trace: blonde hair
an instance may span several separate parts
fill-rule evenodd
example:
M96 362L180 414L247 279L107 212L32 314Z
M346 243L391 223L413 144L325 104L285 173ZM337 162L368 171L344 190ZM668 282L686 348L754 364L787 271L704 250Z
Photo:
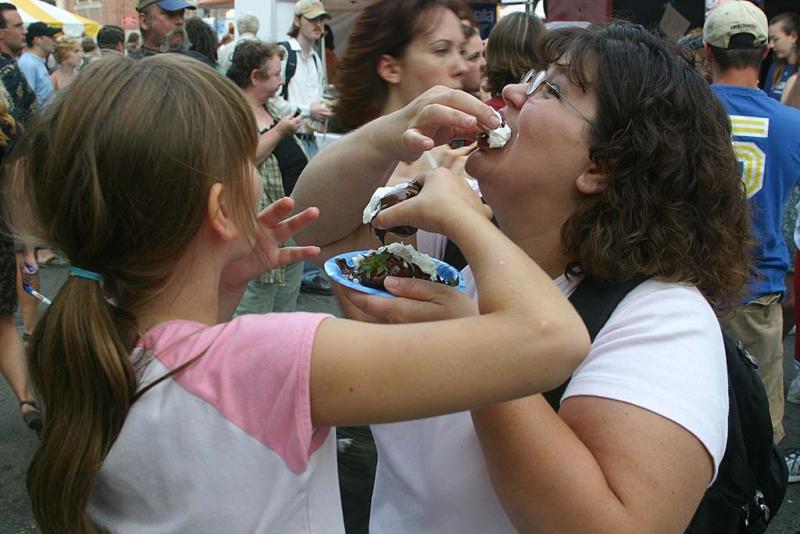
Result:
M92 529L85 512L97 473L114 442L137 395L137 365L130 359L142 329L137 317L142 304L156 296L175 275L175 263L188 248L206 216L208 192L215 183L223 184L223 199L233 218L254 244L256 199L251 170L257 142L255 119L244 95L235 85L201 62L175 54L165 54L138 61L123 57L102 58L94 62L34 120L13 155L11 180L5 192L15 229L32 232L64 252L72 264L101 274L104 284L70 276L37 326L31 346L30 373L46 409L42 440L29 469L27 483L35 519L44 533L87 533Z
M57 63L61 64L70 52L77 52L81 51L81 42L76 38L67 36L63 36L57 39L53 54Z
M16 123L13 117L10 113L9 100L9 96L4 85L0 83L0 147L6 147L10 140L10 136L16 132Z

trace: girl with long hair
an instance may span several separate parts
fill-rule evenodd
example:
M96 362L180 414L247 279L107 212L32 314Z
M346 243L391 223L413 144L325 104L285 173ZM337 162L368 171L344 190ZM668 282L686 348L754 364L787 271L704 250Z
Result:
M446 323L389 326L360 323L309 313L231 316L247 283L267 270L314 256L319 248L278 246L315 220L319 212L313 207L289 216L294 202L284 197L256 214L262 188L253 165L258 143L254 113L238 86L201 62L173 53L139 60L108 57L93 62L30 126L15 157L5 196L18 232L40 236L64 252L71 262L70 276L37 326L30 352L31 376L44 404L44 432L28 473L28 488L36 521L43 533L133 532L343 532L336 476L334 425L396 421L483 406L551 388L567 377L584 358L589 343L581 321L541 269L492 225L474 194L463 186L436 215L417 222L421 228L456 235L472 265L482 294L480 315ZM390 127L408 132L392 148L395 159L412 159L441 136L499 125L489 109L473 99L435 100L416 103L395 113ZM447 179L432 179L413 203L423 208L438 189L451 187ZM379 141L362 146L363 155L375 153Z

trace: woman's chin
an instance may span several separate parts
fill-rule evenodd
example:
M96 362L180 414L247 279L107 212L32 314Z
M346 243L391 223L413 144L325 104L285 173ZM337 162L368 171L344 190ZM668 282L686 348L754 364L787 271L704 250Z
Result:
M480 181L489 177L495 172L498 165L508 149L509 145L501 148L489 148L486 143L479 143L477 150L473 151L467 159L465 165L465 170L468 175Z

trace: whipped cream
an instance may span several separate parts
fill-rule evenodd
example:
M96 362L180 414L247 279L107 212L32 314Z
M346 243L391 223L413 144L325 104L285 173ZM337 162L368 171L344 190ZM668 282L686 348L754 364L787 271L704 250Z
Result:
M500 127L497 128L488 132L488 144L491 149L502 148L511 139L511 129L504 120Z
M362 220L362 224L369 224L379 212L381 208L381 202L384 197L396 191L405 189L411 186L411 181L395 186L377 188L373 194L369 202L363 211Z
M359 267L365 256L372 253L378 253L386 251L399 257L409 263L418 266L423 273L429 276L432 281L436 281L437 275L437 265L429 255L417 251L413 246L395 242L374 250L370 250L367 254L360 254L352 257L352 262L355 267Z

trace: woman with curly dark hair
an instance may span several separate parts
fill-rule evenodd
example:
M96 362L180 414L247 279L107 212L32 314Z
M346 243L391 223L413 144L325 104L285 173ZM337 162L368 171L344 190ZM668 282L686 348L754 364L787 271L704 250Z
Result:
M574 373L556 412L541 395L461 414L373 428L380 453L370 532L592 532L683 532L716 474L726 445L728 406L725 349L713 304L738 301L750 273L748 208L731 144L728 116L701 76L664 43L639 26L619 23L602 27L558 29L545 35L538 50L547 67L504 89L504 117L513 134L504 149L481 148L467 160L467 172L475 177L503 232L539 263L568 296L589 277L604 284L642 281L624 297L593 342L589 356ZM309 166L294 194L301 205L317 202L323 217L318 227L301 238L326 243L352 230L373 189L383 182L397 148L416 141L422 151L454 134L446 128L402 133L395 124L400 114L373 121ZM352 293L349 298L364 311L385 320L408 322L434 318L446 319L477 313L479 303L450 288L417 280L397 279L390 284L394 300ZM409 200L377 217L380 228L424 221L447 197L422 205ZM464 105L456 93L436 88L410 105L419 114L432 105ZM425 187L453 177L440 169L425 176ZM358 174L347 172L349 150L358 155Z

